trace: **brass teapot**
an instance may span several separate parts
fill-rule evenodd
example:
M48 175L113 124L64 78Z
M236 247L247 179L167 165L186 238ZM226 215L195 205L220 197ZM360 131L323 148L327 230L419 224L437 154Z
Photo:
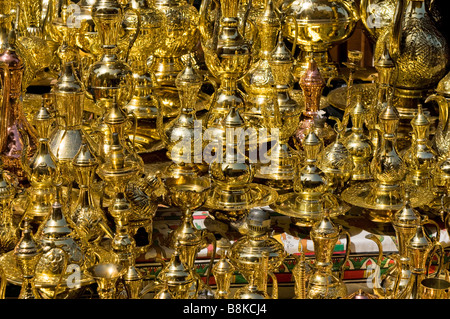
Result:
M329 218L329 212L325 210L320 220L314 224L310 232L310 237L314 244L315 260L314 269L309 278L306 295L306 299L331 299L342 298L347 295L347 289L346 285L343 281L344 272L344 268L348 260L350 253L350 246L351 242L350 235L347 231L343 230L342 226L336 224ZM333 254L334 248L340 236L346 236L346 249L343 261L338 275L333 274L333 264L331 259Z

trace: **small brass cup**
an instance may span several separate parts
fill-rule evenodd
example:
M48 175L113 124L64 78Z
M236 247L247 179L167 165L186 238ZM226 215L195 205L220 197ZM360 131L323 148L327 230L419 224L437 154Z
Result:
M450 296L450 282L446 280L437 278L426 278L421 281L420 286L422 291L421 295L421 299L448 299Z

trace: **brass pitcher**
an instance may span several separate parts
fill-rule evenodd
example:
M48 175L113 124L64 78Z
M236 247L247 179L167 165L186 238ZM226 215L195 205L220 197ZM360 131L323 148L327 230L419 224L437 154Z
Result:
M28 150L29 141L25 137L25 149L22 153L21 159L23 168L31 185L27 190L27 194L28 204L23 215L29 217L38 223L44 219L49 215L55 194L55 185L58 184L61 177L58 159L53 154L50 149L49 142L49 132L54 118L50 113L46 106L42 105L34 117L34 121L39 135L38 148L32 158L28 160L26 154Z
M424 114L422 104L419 104L417 113L411 121L411 125L413 129L412 144L402 155L405 161L407 171L406 182L428 189L429 189L433 186L432 179L432 172L436 165L437 161L437 153L432 148L429 142L429 128L431 123L426 115Z
M235 292L234 299L278 299L278 282L273 272L270 272L268 267L269 261L269 251L264 251L259 259L259 263L256 267L255 271L251 274L249 279L249 283ZM266 277L269 275L273 281L273 289L271 297L267 292L267 281Z
M398 297L400 299L421 299L421 293L420 282L428 277L427 268L427 260L432 258L436 251L440 249L441 258L439 258L436 274L440 274L443 259L444 249L442 245L439 241L440 236L439 233L440 229L438 227L436 236L434 238L430 239L422 224L416 227L416 231L414 235L410 240L407 245L408 252L410 259L411 273L412 275L408 285Z
M414 272L423 274L427 257L423 252L430 253L433 247L439 248L439 241L440 237L439 232L439 225L432 220L421 216L419 212L410 206L408 194L405 199L404 207L396 212L392 218L392 224L394 227L398 244L398 254L389 255L395 262L384 275L373 277L374 288L374 292L378 297L388 299L407 298L411 293L411 287L417 284ZM424 237L422 232L425 224L431 224L436 228L437 232L436 237L432 240ZM377 266L380 267L383 256L383 252L380 240L376 236L372 234L366 237L372 240L377 244L379 251ZM416 256L411 255L414 251ZM411 246L411 243L416 246ZM430 244L432 242L437 244ZM411 249L418 248L415 250Z
M425 104L431 101L435 101L438 103L439 111L439 120L433 139L433 146L438 153L439 156L443 156L449 152L450 148L450 72L445 77L440 80L436 88L435 93L427 97Z
M234 267L250 282L254 280L258 289L262 292L266 290L268 275L272 276L275 271L283 262L287 255L282 244L272 237L269 232L271 220L268 212L258 208L250 210L245 222L248 230L245 236L233 243L230 250L229 258ZM266 272L258 276L258 271L261 267L259 263L262 261L265 253L267 253L267 265ZM274 290L272 297L276 299L279 293Z
M342 298L347 295L347 287L343 281L344 269L349 257L351 240L348 232L342 229L342 226L336 224L330 219L328 211L324 211L321 219L314 224L310 232L310 237L314 244L315 260L314 269L309 279L306 296L307 299L331 299ZM344 258L338 275L333 274L333 269L332 257L334 248L340 236L346 236L346 249Z
M39 242L34 238L30 223L25 218L23 225L24 228L20 239L14 249L14 258L22 274L22 285L18 299L42 299L35 285L35 274L36 266L42 255L43 251Z
M230 285L231 287L232 276L235 272L235 268L232 264L229 258L229 253L231 246L231 244L229 240L223 237L217 241L218 254L220 255L220 259L215 263L212 270L216 283L217 287L215 293L215 299L228 299L230 295Z
M392 80L396 85L395 93L396 103L402 118L411 118L416 107L427 95L427 91L433 89L445 74L449 61L449 50L447 41L437 28L428 12L425 0L403 0L397 2L394 18L391 24L378 39L374 54L376 61L387 43L390 52L396 64ZM413 56L416 63L409 63Z

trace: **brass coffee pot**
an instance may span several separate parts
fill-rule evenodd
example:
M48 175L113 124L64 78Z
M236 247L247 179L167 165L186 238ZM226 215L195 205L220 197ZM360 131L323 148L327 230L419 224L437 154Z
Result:
M173 177L190 175L195 176L200 173L199 165L203 164L203 143L202 139L203 133L203 124L197 119L196 112L196 102L198 98L198 94L203 83L203 79L193 65L190 57L184 68L176 77L175 82L179 95L180 103L180 109L179 113L174 119L164 124L163 114L163 110L158 110L157 128L159 135L167 150L166 155L172 162L167 169L164 175Z
M245 123L237 107L234 103L230 109L221 126L225 129L226 139L221 141L218 145L216 151L208 161L210 162L209 169L209 173L212 185L211 190L204 206L209 208L211 213L220 219L231 220L237 220L243 218L251 208L265 206L269 205L277 199L277 192L270 187L253 182L256 170L255 165L246 153L250 143L246 140L244 131Z
M357 94L356 102L350 112L349 111L352 124L351 133L344 138L344 143L351 157L353 165L351 171L350 181L364 181L372 179L372 175L370 171L370 163L373 157L373 149L374 147L369 136L364 132L364 123L368 117L368 111L362 102L362 94Z
M165 34L162 30L164 23L164 15L145 0L130 0L124 7L124 15L122 23L123 30L125 34L119 39L119 46L124 54L128 54L127 60L133 71L133 78L135 82L135 91L132 98L125 108L131 114L136 117L137 123L136 132L130 131L130 135L137 134L133 137L137 140L140 150L145 151L150 147L152 141L160 139L155 128L155 123L160 101L155 95L153 90L157 84L154 74L150 72L147 63L148 59L154 53Z
M71 166L71 162L79 150L83 141L90 144L93 149L97 149L97 145L83 127L83 117L85 98L85 90L83 85L77 74L76 61L70 58L70 48L64 45L59 52L61 60L61 72L56 82L52 88L53 103L56 111L56 129L51 132L49 144L51 151L59 161L61 170L65 178L67 178L66 185L70 185L73 181L74 171Z
M64 296L71 290L67 287L66 282L61 282L67 279L71 272L68 272L68 265L79 267L78 269L84 269L86 265L89 265L89 260L85 257L85 252L76 230L72 226L66 218L66 212L61 201L61 186L58 186L50 215L38 231L36 238L42 247L43 253L36 266L35 273L35 278L36 282L45 282L47 286L38 288L42 297L53 298Z
M440 237L439 232L439 225L435 222L422 215L415 209L411 205L409 193L405 193L404 202L403 207L395 212L391 218L391 222L396 234L398 253L390 256L395 262L394 266L389 267L386 273L381 276L376 276L373 278L374 288L374 293L381 298L396 299L406 291L412 280L412 275L411 262L416 262L411 260L412 256L410 254L408 246L418 229L418 227L422 227L426 224L430 224L434 226L438 232L436 235L437 243ZM381 261L383 257L383 252L380 240L374 235L370 235L366 238L373 240L377 245L379 249L379 254L377 264L379 268Z
M269 252L264 251L259 259L259 262L254 272L250 274L249 283L243 287L237 290L234 295L234 299L278 299L278 283L275 276L271 275L273 279L273 291L271 297L267 292L267 282L266 278L268 274L272 274L269 271Z
M310 232L310 237L314 244L315 262L313 271L309 278L306 295L306 299L333 299L342 298L347 295L347 289L346 285L343 281L344 269L349 257L351 240L350 235L347 231L343 230L341 226L334 223L329 216L329 212L325 209L320 220L314 224ZM344 258L338 275L333 274L333 269L332 257L334 248L340 236L346 236L346 249Z
M30 186L27 190L27 197L28 203L23 218L28 217L39 225L50 213L55 194L55 186L61 178L59 164L57 159L50 150L49 143L49 132L51 128L51 124L54 119L46 107L42 105L35 115L34 122L39 135L38 148L36 152L29 161L27 157L27 153L29 148L28 139L25 137L25 147L21 155L22 166L27 175Z
M393 88L391 84L391 80L396 66L394 61L391 56L390 52L387 45L385 45L384 49L377 60L375 61L374 65L377 71L378 76L376 82L376 86L374 100L369 105L369 111L365 123L369 131L369 135L373 145L373 153L374 155L380 146L380 141L381 137L379 133L380 128L379 115L387 105L389 97L392 94Z
M121 30L121 23L123 20L123 10L120 4L114 0L97 0L92 6L92 19L96 26L102 50L102 54L100 58L90 66L86 79L86 93L96 104L100 102L103 108L102 102L115 98L117 102L122 107L129 103L134 93L135 83L133 79L133 73L131 68L127 62L121 59L118 45L119 37L119 33Z
M431 95L426 98L425 103L433 101L438 102L439 117L438 124L435 131L433 139L433 146L437 153L441 157L448 153L450 149L450 81L450 71L446 76L441 79L437 85L435 93Z
M115 226L115 234L111 242L112 251L117 255L119 264L126 269L122 279L125 289L126 295L128 299L136 299L140 298L140 292L142 288L143 281L143 277L139 270L136 267L136 243L130 232L128 225L129 224L130 204L123 193L117 193L115 198L112 204L109 208L110 215L114 218Z
M430 191L411 184L404 183L404 179L406 175L406 167L405 162L397 148L397 136L396 134L400 118L399 114L392 102L392 96L387 100L387 105L379 115L380 129L381 140L371 163L370 169L374 179L373 182L352 185L343 191L341 195L342 199L352 205L364 208L372 220L385 222L390 220L390 216L397 210L403 207L403 203L402 192L409 192L412 207L419 207L423 205L428 205L434 198L434 194Z
M171 258L167 264L163 264L163 269L158 274L154 286L157 293L156 296L160 297L160 293L164 291L168 291L172 299L193 299L197 298L199 285L197 277L193 273L194 269L187 266L181 259L181 257L176 244L175 246L175 250L172 255Z
M25 219L23 225L23 229L21 238L14 248L14 257L16 262L22 273L22 285L18 299L41 299L41 297L35 286L35 272L36 266L43 253L42 248L38 241L35 240L31 229L31 225L27 219Z
M424 114L422 105L419 103L417 113L411 121L411 125L413 129L412 144L402 155L405 161L407 171L406 178L406 182L413 184L426 189L431 189L433 185L432 178L432 172L436 165L438 155L432 148L429 142L429 128L431 124L427 116Z
M337 133L335 141L323 149L318 156L318 166L327 176L329 182L330 182L329 186L332 192L339 195L345 187L350 178L353 167L353 162L348 149L343 140L343 135L345 132L345 125L337 118L330 116L331 119L336 121L335 128L336 133Z
M416 227L416 231L414 235L407 244L408 253L410 257L411 279L408 285L402 293L397 297L400 299L421 299L421 293L420 284L423 279L427 278L427 260L431 259L438 249L442 257L438 259L438 266L436 270L436 274L440 274L442 266L444 250L443 246L439 241L439 229L438 227L436 237L430 239L422 224Z
M245 235L233 243L230 250L229 258L232 264L250 283L253 277L254 283L260 291L266 291L267 287L267 276L269 275L276 282L274 274L276 270L283 262L287 255L282 244L280 243L270 235L271 219L268 212L259 208L255 208L250 210L245 220L246 230ZM267 267L264 273L257 273L261 269L260 262L264 261L264 254L267 253ZM278 298L278 293L275 286L272 295L273 300Z
M433 20L428 11L425 0L403 0L397 2L394 18L390 26L379 36L374 53L375 61L379 58L386 45L396 64L392 80L395 81L395 103L402 119L412 117L418 103L422 103L426 96L428 91L434 88L446 73L450 55L448 44L445 38L435 25ZM409 63L412 55L418 63Z
M215 293L215 299L229 299L230 295L230 288L232 279L235 269L229 258L231 244L229 240L223 237L216 242L219 256L220 254L220 259L215 263L213 267L212 272L214 276L217 287Z
M125 274L126 270L123 266L116 263L102 262L89 267L86 271L87 275L95 280L97 284L97 292L100 299L117 299L117 292L116 285L119 278Z
M198 252L208 244L212 244L212 250L205 285L201 278L197 278L198 282L198 294L206 297L214 295L208 284L216 253L216 240L212 233L205 230L200 230L196 228L193 222L193 210L201 206L206 200L210 186L210 181L209 177L177 176L179 177L168 177L163 181L167 189L167 194L169 205L181 208L182 212L182 219L181 223L171 235L172 246L176 246L182 261L191 269L195 269L195 260ZM197 277L197 273L192 274Z
M136 242L135 250L137 255L146 253L153 242L152 240L153 230L153 219L158 208L159 202L159 198L164 195L165 189L160 173L153 174L150 172L146 174L143 174L137 178L128 182L125 190L125 194L131 206L130 209L128 225L129 230Z
M333 189L329 187L331 182L326 173L319 168L319 155L323 147L323 142L315 132L314 125L307 132L302 144L304 151L304 163L299 169L295 179L293 192L280 195L274 204L269 207L279 213L290 217L294 219L296 224L303 226L311 226L321 218L323 206L330 209L333 217L344 213L350 209L348 205L340 202L338 197L332 193Z
M76 175L74 180L78 183L79 193L77 200L72 204L70 214L70 219L75 226L82 241L89 243L94 243L98 242L106 235L112 239L114 235L107 223L107 220L93 189L96 170L100 163L89 145L83 141L82 145L73 159L72 164L73 169Z

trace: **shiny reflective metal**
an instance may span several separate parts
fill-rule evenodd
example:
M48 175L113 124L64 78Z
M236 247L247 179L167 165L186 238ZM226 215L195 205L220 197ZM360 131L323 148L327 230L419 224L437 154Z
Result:
M331 210L330 215L334 217L343 214L349 210L350 206L340 201L340 198L332 193L333 189L330 185L329 177L318 167L319 154L323 148L323 143L316 133L313 125L309 130L302 144L305 154L304 159L304 163L299 170L294 183L294 188L293 192L281 195L278 198L270 207L278 213L294 218L296 223L303 226L312 226L315 222L319 221L322 216L323 206Z
M82 241L79 240L77 232L69 223L65 215L69 212L63 208L61 195L62 191L58 186L54 203L50 214L38 231L36 238L39 242L43 251L42 255L37 263L35 271L35 282L45 282L48 286L39 288L40 293L43 298L62 298L71 294L76 294L75 289L72 290L67 284L71 273L68 269L68 266L77 267L81 270L92 261L85 256L85 252L82 246ZM82 291L84 287L79 283L78 289Z
M405 182L413 184L424 189L431 189L433 185L432 178L432 171L435 167L437 162L438 154L432 149L429 136L430 134L429 130L431 123L426 115L424 114L422 105L419 103L417 113L411 121L411 125L413 129L412 138L412 143L411 147L405 150L402 156L404 158L407 171Z
M250 274L249 283L243 287L237 290L234 295L234 299L252 299L250 300L259 299L278 299L278 282L276 278L273 273L269 272L269 252L264 251L261 256L254 272ZM273 281L272 295L270 297L267 291L267 274L269 274Z
M223 122L222 127L226 129L227 137L226 144L218 144L216 158L209 164L209 173L212 185L209 196L206 201L205 206L225 219L232 220L236 220L246 215L249 209L254 207L267 206L276 200L277 196L277 192L270 187L261 184L253 183L255 172L255 166L244 152L248 147L248 141L245 141L244 122L236 105L234 104L225 118Z
M106 216L100 206L99 200L96 195L93 188L96 170L99 165L99 161L88 144L84 141L72 162L72 166L76 175L75 178L79 189L78 199L72 203L70 213L70 219L75 225L78 234L84 242L99 242L106 234L112 239L113 233L107 224Z
M250 67L248 71L241 81L245 94L245 104L243 115L248 125L253 128L272 127L267 125L268 117L275 117L277 98L275 87L274 71L270 62L272 52L275 48L277 41L277 37L281 27L280 17L275 10L274 5L272 0L265 1L264 10L261 15L255 18L255 26L257 26L260 43L259 53Z
M27 88L23 86L23 81L26 61L17 49L16 30L12 27L7 38L7 46L4 51L0 54L1 80L2 94L1 98L0 143L0 150L4 168L18 176L19 180L23 183L27 178L26 174L21 166L21 157L25 156L29 159L35 152L37 145L37 134L36 130L28 121L23 111L23 107L20 99L22 92ZM29 146L28 153L25 152L23 143L26 137L22 135L27 135L29 142Z
M182 211L182 219L181 223L171 236L172 246L177 248L180 254L180 258L190 269L194 269L194 263L199 251L212 243L212 250L207 274L206 275L206 285L202 280L197 273L193 273L193 276L197 277L198 285L198 293L206 295L214 295L208 284L216 253L216 240L213 234L206 230L200 230L196 228L193 222L193 210L201 206L206 200L210 186L210 181L208 177L177 176L179 177L170 177L165 179L165 185L167 188L168 203L172 206L179 207Z
M70 46L62 46L59 55L62 61L60 74L55 84L53 85L51 93L56 116L56 129L52 130L49 139L50 150L58 160L65 179L66 185L70 185L73 181L74 173L71 163L81 146L83 141L88 144L94 149L98 147L95 142L83 127L83 120L85 100L85 88L78 76L76 66L76 60L70 58Z
M387 44L396 65L391 81L395 81L395 91L396 105L402 118L411 118L416 107L426 96L428 90L432 90L446 73L449 60L449 50L447 41L438 29L428 11L425 0L403 0L397 2L394 17L390 26L384 29L383 33L379 36L373 57L377 60ZM413 56L415 63L410 62Z
M305 108L304 109L297 129L295 133L295 137L294 141L297 148L302 154L303 148L302 144L307 132L309 128L314 127L319 138L321 138L325 146L331 143L335 138L335 131L326 122L325 112L321 110L320 105L321 97L326 84L325 80L321 73L315 60L313 59L308 61L308 68L302 75L299 81L304 97Z
M232 277L235 271L235 268L231 262L229 258L231 244L229 240L223 237L216 242L219 256L220 254L220 259L213 265L212 273L216 282L216 290L214 294L216 299L229 299L231 295L230 294L230 288L232 280Z
M157 130L162 141L167 151L166 155L172 162L164 174L172 177L188 175L197 176L200 172L199 166L203 164L203 146L204 142L202 139L204 129L201 121L197 119L196 112L196 102L198 99L198 95L203 83L203 79L194 67L192 63L192 59L188 59L185 67L177 76L175 80L175 84L179 93L180 105L180 110L178 114L175 118L164 124L163 110L158 110Z
M183 68L182 56L193 52L199 41L199 13L196 8L192 4L185 0L155 0L152 7L163 15L163 23L160 30L162 36L155 45L154 55L149 68L154 74L159 85L153 91L162 99L162 111L165 116L172 117L176 114L180 107L178 93L175 86L175 78L180 73Z
M406 184L403 182L406 175L406 168L404 160L397 149L396 133L400 117L398 112L392 104L392 98L388 98L387 105L382 111L379 116L381 142L372 160L370 168L375 182L363 184L356 184L349 187L342 192L341 198L348 203L369 210L372 220L388 220L393 210L399 209L403 206L402 191L408 192L411 200L411 206L416 207L428 204L433 200L434 196L432 192L420 187L410 184Z
M302 109L301 105L295 99L291 97L291 92L293 84L293 74L292 76L293 58L292 53L288 50L280 33L277 43L270 56L269 63L272 70L274 78L276 100L274 101L273 110L264 105L262 121L267 128L276 129L278 133L274 135L274 143L267 153L267 157L270 158L270 162L266 164L260 164L255 176L263 179L264 183L278 190L286 191L292 189L299 160L297 152L293 147L289 145L289 140L294 134L299 122Z
M396 233L398 253L391 256L396 263L388 269L386 273L373 279L374 287L374 293L381 298L394 299L409 295L416 278L414 278L414 265L417 265L417 261L426 262L426 256L418 251L421 249L417 244L417 256L411 255L411 243L414 237L418 238L418 230L423 231L424 224L431 224L435 229L439 231L439 227L437 223L420 214L417 210L411 207L409 195L406 195L404 202L404 206L400 209L396 211L391 220L393 226ZM379 248L379 253L377 265L380 265L383 254L380 240L374 235L370 235L366 238L373 240ZM436 244L432 246L438 248L440 236L438 232L433 240ZM431 239L424 239L423 235L418 242L423 241L426 245L431 247ZM425 271L425 262L423 265ZM430 248L427 253L431 252Z
M22 283L20 293L18 297L20 299L41 299L41 298L34 284L36 265L40 258L43 252L41 245L35 240L32 232L30 223L26 220L24 220L22 235L14 249L14 257L16 262L22 273Z
M335 141L323 149L318 155L318 166L327 176L330 189L334 194L339 195L346 186L352 174L353 164L352 157L343 140L343 136L345 129L345 123L343 123L337 118L330 116L331 119L336 121L335 128L337 134Z
M86 274L95 280L97 284L97 292L100 299L116 299L116 284L119 278L125 274L126 268L120 265L113 263L99 263L95 265L90 267L86 270Z
M283 31L287 38L292 42L296 39L296 42L300 49L300 53L297 59L294 73L297 78L301 77L308 67L308 64L311 59L315 60L324 78L328 78L337 75L337 68L331 61L328 50L337 44L346 41L353 33L359 18L356 5L353 1L339 0L334 1L322 0L305 1L301 0L290 1L288 0L281 3L281 8L284 8L283 13L288 17L294 17L296 23L291 20L285 21ZM295 32L297 27L298 32Z
M43 220L50 214L56 190L55 187L59 182L61 178L61 172L59 166L58 160L51 151L49 145L49 132L54 118L43 104L33 118L39 136L38 143L38 147L32 158L28 159L26 155L30 147L28 138L25 138L25 143L21 158L22 163L22 167L26 173L30 185L27 189L27 204L23 218L27 217L38 222ZM26 136L23 132L23 136Z
M0 252L5 253L12 250L16 244L19 238L17 232L17 228L13 220L13 201L18 191L18 179L9 172L3 169L2 165L0 165L0 201L1 213L0 218L1 222L0 227Z
M91 14L97 30L102 52L101 57L90 66L86 79L87 82L86 87L88 95L96 103L101 103L107 100L116 99L117 103L122 107L129 103L134 93L135 84L133 80L133 75L132 70L128 63L121 58L118 45L119 37L119 33L121 29L121 23L123 20L123 10L121 6L117 1L111 0L98 0L92 5Z
M370 171L370 164L374 153L373 149L374 147L368 135L365 131L364 123L368 117L368 110L364 105L362 101L362 93L357 93L356 103L349 112L352 125L350 134L344 138L344 143L351 157L352 161L351 175L350 178L353 181L369 180L372 179L372 175Z
M450 81L450 71L446 76L441 79L437 85L434 94L430 95L426 98L425 103L433 101L437 102L438 106L439 119L433 139L433 148L437 151L439 156L445 155L450 149Z
M327 211L324 211L319 221L314 224L310 232L310 235L314 245L315 262L313 271L309 278L306 295L306 299L332 299L343 298L348 294L346 285L343 281L344 268L350 255L350 247L351 243L350 234L339 225L337 225L331 220ZM343 261L337 275L333 275L333 264L331 260L335 246L340 236L346 236L346 249Z
M246 279L251 285L256 287L260 291L267 291L267 277L269 276L274 279L274 273L278 267L282 264L287 255L282 244L280 243L270 235L271 219L268 212L259 208L251 209L245 220L247 229L247 233L232 244L230 251L229 258L232 264ZM275 279L272 294L273 299L278 299L278 293ZM261 264L262 262L267 262L266 269ZM235 292L235 298L243 292Z
M225 141L225 133L224 120L234 105L241 113L245 107L245 100L238 87L238 82L248 71L251 65L252 57L252 47L250 42L244 38L241 32L238 14L239 1L229 0L224 0L220 2L220 9L216 8L212 13L212 0L202 1L200 8L199 30L201 35L201 42L207 68L218 85L212 98L211 103L206 119L206 128L213 130L211 140L216 143L220 138ZM211 22L210 16L214 17Z
M135 84L135 91L131 100L125 107L128 113L132 113L136 117L137 123L136 131L128 132L137 140L142 151L148 149L152 141L160 139L155 129L155 123L158 110L161 106L153 90L157 84L156 79L153 73L149 71L147 62L149 58L157 49L157 45L164 38L165 34L162 30L164 19L164 14L149 4L148 1L133 0L128 2L124 8L124 17L122 23L124 34L119 41L119 46L124 56L128 58L128 61L133 71L133 77Z
M130 210L131 206L126 197L123 193L119 192L116 195L112 204L109 208L110 215L114 218L115 228L115 234L111 242L112 251L117 255L119 264L124 267L125 271L122 278L126 295L128 299L139 299L143 283L143 276L136 267L136 243L130 232L128 227Z

